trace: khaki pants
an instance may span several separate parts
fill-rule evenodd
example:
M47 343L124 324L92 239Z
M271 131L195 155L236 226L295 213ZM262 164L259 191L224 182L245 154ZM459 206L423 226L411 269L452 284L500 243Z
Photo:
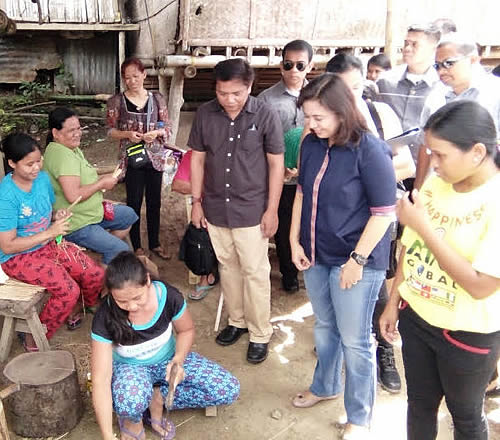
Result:
M268 255L268 239L263 237L259 225L246 228L225 228L208 224L209 235L219 263L220 280L225 302L229 315L229 324L241 328L248 328L251 342L260 343L268 343L273 331L270 322L270 265Z

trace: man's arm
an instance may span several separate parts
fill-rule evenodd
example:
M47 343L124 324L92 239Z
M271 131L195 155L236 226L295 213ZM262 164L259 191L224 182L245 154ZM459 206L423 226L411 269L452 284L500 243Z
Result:
M191 222L198 228L202 227L206 228L207 225L203 210L201 203L204 175L204 166L206 154L207 153L193 150L191 161L191 192L193 199L191 218Z
M277 213L284 180L284 153L276 154L266 153L269 173L268 192L268 204L261 221L261 229L264 237L270 237L274 235L278 226L278 215Z

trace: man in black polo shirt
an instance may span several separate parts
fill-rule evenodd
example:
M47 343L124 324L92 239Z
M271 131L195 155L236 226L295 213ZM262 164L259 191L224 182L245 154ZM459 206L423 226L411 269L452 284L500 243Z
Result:
M284 178L283 139L281 124L278 115L271 107L250 95L254 74L253 70L247 62L241 59L230 59L218 63L215 68L216 92L217 98L201 106L197 111L188 142L193 151L191 163L191 175L193 204L191 220L196 227L207 227L219 262L220 278L229 317L228 326L220 332L216 339L217 343L224 346L234 344L244 332L250 332L247 361L257 364L266 359L272 331L270 320L270 266L268 256L268 239L275 234L278 224L278 206Z

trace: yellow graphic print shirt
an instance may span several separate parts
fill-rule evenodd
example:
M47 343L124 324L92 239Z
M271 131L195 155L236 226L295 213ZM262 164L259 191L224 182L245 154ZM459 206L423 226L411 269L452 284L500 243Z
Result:
M426 213L435 229L451 247L470 262L476 271L495 277L500 279L500 204L498 203L500 191L500 173L469 193L457 193L451 185L434 175L427 179L419 195L425 207ZM481 300L473 298L442 269L419 235L409 228L405 228L402 238L402 243L406 248L403 263L404 280L399 288L400 294L410 305L414 311L431 325L454 331L459 330L483 333L490 333L500 330L500 290Z

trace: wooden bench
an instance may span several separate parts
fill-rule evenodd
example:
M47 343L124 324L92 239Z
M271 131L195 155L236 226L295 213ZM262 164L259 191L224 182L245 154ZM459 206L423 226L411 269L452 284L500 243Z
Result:
M27 284L10 278L5 284L0 285L0 316L4 316L4 321L0 341L0 362L5 361L8 357L10 352L15 331L27 333L31 333L37 346L41 352L51 350L46 335L46 330L45 326L41 324L38 314L44 305L49 295L43 287Z

